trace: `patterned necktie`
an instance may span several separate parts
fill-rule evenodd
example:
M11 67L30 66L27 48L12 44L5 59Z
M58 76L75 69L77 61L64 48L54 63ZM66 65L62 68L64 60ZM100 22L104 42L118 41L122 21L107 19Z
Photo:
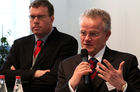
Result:
M34 52L34 58L36 58L36 57L40 51L41 49L41 44L44 42L40 40L37 40L37 46Z
M94 80L94 76L95 77L97 72L95 68L96 68L96 65L98 61L96 58L91 58L89 61L92 71L93 71L90 76L92 80L93 78Z

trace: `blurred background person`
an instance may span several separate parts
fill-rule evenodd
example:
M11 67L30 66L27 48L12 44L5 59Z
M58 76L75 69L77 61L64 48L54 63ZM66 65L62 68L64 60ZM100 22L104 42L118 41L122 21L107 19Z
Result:
M78 45L77 40L73 37L67 34L58 31L56 27L53 27L54 15L54 8L52 4L47 0L36 0L31 3L29 7L30 16L30 24L31 30L33 34L30 35L25 37L20 38L14 41L14 44L13 44L6 61L0 71L0 74L4 74L6 77L6 81L8 88L14 88L15 76L21 76L24 92L54 92L57 80L57 74L59 62L66 58L67 58L76 54L77 54Z

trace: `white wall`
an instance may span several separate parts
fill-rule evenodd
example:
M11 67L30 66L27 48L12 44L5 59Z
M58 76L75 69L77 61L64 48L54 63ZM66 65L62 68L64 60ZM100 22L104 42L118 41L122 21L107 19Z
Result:
M3 1L1 0L0 7L0 38L2 37L2 33L4 37L6 37L8 42L10 46L12 45L14 40L23 36L28 35L29 35L30 31L29 33L29 18L28 14L29 16L28 12L29 13L28 9L29 11L28 5L29 7L29 0L3 0Z
M140 35L139 37L140 31L140 11L139 13L140 7L140 0L60 0L50 0L53 4L55 8L55 21L54 26L55 26L60 30L64 32L68 33L74 36L79 42L79 50L81 49L80 45L79 32L79 25L78 20L79 16L85 9L92 8L100 8L105 10L109 12L111 16L112 20L112 34L110 38L107 43L110 48L118 50L125 52L131 53L137 56L137 57L139 61L139 67L140 65Z

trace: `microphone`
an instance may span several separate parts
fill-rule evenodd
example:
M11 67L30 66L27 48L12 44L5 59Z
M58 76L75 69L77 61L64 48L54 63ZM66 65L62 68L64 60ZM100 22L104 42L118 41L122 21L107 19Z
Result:
M81 49L81 55L82 61L87 62L88 62L88 51L85 49ZM89 74L88 74L84 76L85 80L84 81L85 84L89 84Z

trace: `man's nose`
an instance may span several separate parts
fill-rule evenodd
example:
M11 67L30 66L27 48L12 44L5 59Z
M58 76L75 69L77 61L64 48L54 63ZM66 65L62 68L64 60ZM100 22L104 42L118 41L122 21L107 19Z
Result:
M88 33L85 37L85 40L89 40L87 41L91 40L91 37Z
M38 17L35 17L34 19L34 23L39 23L39 21Z

